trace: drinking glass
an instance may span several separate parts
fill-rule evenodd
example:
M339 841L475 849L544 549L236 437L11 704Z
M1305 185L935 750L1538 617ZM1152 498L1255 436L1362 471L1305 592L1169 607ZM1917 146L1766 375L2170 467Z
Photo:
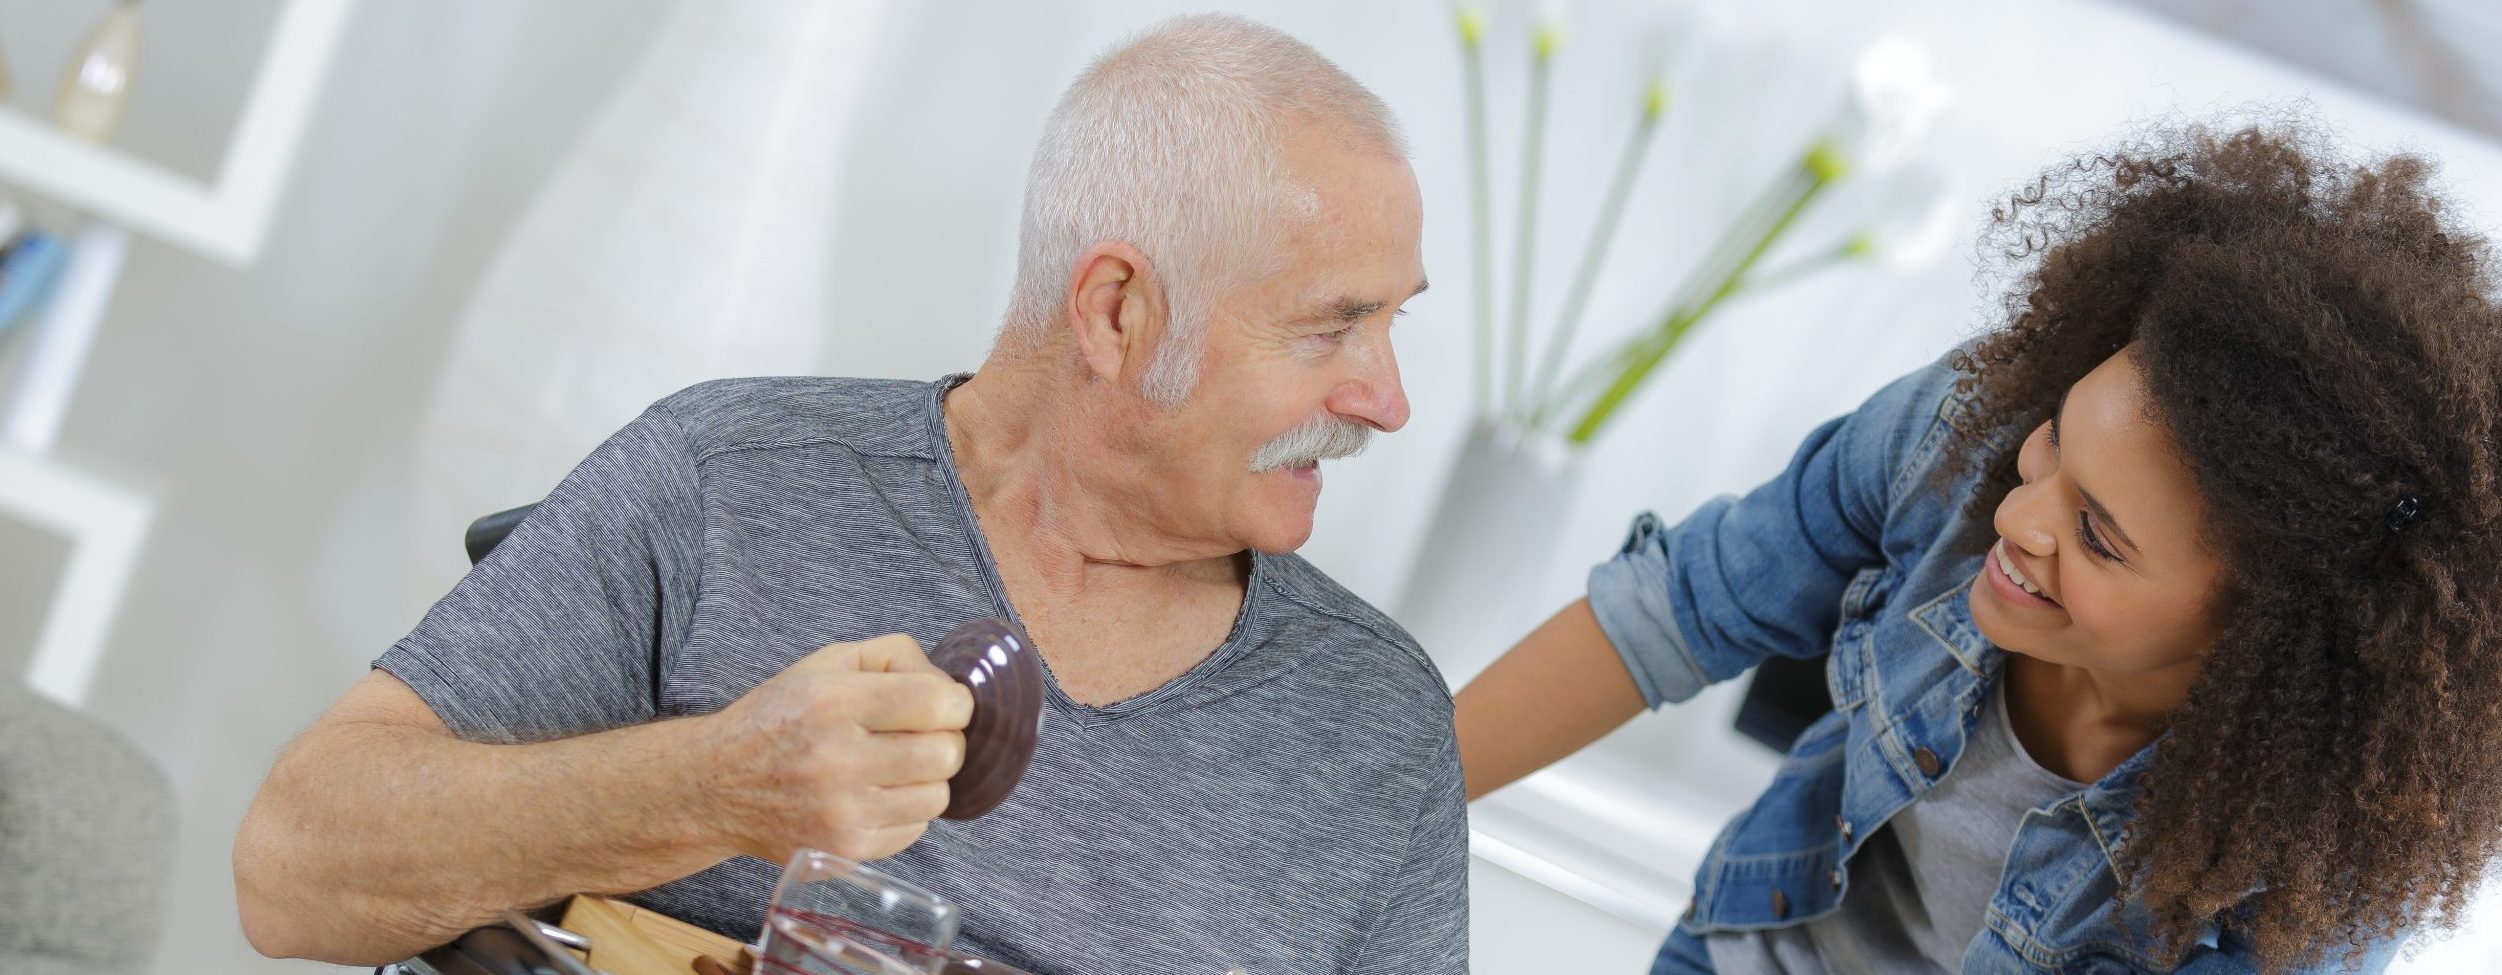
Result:
M820 850L802 849L795 853L774 890L758 945L758 975L937 975L947 962L959 922L956 908L946 900L873 868Z

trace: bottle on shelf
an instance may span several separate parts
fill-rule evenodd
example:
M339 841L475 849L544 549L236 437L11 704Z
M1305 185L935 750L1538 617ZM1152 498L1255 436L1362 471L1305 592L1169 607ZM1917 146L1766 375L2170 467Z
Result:
M14 78L11 72L4 52L0 52L0 99L4 99L14 93Z
M140 54L140 31L137 0L118 0L73 56L62 77L56 113L57 124L73 135L99 143L108 140L121 119Z

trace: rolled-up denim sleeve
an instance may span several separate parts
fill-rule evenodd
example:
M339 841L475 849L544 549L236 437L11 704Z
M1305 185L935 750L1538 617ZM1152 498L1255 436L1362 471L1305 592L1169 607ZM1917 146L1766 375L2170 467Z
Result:
M1587 592L1592 610L1651 708L1690 699L1707 685L1743 674L1772 654L1811 659L1828 648L1844 589L1860 570L1883 564L1885 527L1903 491L1919 489L1924 479L1906 474L1932 465L1942 431L1941 408L1952 393L1954 374L1942 361L1891 383L1852 412L1812 430L1781 474L1745 495L1714 498L1672 527L1648 512L1637 518L1617 555L1591 570Z

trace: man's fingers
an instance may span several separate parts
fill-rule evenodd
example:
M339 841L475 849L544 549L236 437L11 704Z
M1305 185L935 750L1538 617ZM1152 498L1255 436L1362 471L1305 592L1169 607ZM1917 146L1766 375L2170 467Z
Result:
M883 821L900 826L905 825L924 824L943 813L950 801L951 791L946 781L933 782L889 787L881 790L876 800L881 808Z
M910 634L894 633L861 640L828 644L804 657L793 666L823 667L845 671L872 672L908 672L918 670L937 670L928 661L918 642Z
M858 668L865 672L909 673L914 672L942 673L927 659L925 651L914 638L906 634L890 634L852 644L858 648Z
M959 731L969 724L973 707L970 691L950 678L934 670L924 673L864 675L857 719L862 728L875 732Z
M865 831L843 844L839 844L831 851L850 859L861 861L879 860L900 853L927 832L927 820L906 824Z
M958 732L890 732L871 735L868 743L869 757L863 781L879 786L894 787L945 782L961 768L965 751L964 737Z

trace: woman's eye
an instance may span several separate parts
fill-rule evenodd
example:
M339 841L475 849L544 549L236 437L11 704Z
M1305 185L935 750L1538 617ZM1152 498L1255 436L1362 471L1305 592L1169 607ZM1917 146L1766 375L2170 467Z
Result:
M2104 560L2114 562L2122 561L2116 552L2109 548L2093 529L2087 512L2080 510L2078 516L2077 538L2096 556Z

